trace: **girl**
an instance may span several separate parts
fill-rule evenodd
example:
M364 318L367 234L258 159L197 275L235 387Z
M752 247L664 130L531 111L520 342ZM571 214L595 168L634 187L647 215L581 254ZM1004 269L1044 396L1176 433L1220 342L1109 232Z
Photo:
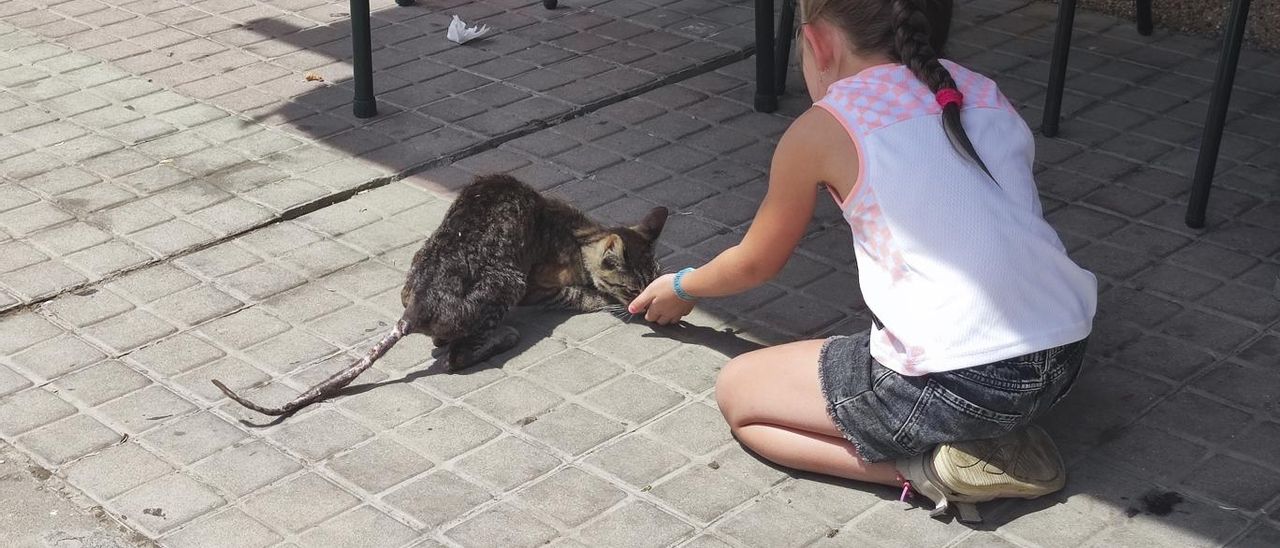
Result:
M1065 396L1079 372L1096 305L1095 276L1070 261L1055 231L1044 221L1032 173L1034 142L1028 127L991 80L937 57L950 27L951 0L801 0L802 72L815 106L796 119L779 142L772 162L768 191L743 241L703 266L658 278L629 307L657 324L673 323L690 311L696 298L732 295L759 286L779 272L800 240L818 199L815 186L825 186L851 226L862 294L874 318L871 330L857 335L792 343L750 353L732 360L717 378L718 405L737 439L765 458L792 468L903 488L904 497L913 490L935 501L935 517L955 502L963 522L979 520L972 503L1000 497L1035 497L1061 489L1066 476L1055 446L1041 429L1027 426Z

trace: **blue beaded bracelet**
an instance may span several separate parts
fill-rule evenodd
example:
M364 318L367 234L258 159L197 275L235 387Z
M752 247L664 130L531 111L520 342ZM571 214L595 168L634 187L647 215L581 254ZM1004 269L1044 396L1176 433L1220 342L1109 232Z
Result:
M687 267L677 272L674 277L673 284L674 291L678 298L687 302L696 302L698 299L685 292L682 286L682 279L689 273L694 271L695 269L691 267Z

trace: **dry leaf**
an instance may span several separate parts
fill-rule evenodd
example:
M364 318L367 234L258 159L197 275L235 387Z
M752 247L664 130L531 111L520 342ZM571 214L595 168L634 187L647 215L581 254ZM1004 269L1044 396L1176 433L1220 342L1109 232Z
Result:
M305 73L305 80L310 82L311 81L324 81L324 78L320 75L316 73L312 72Z

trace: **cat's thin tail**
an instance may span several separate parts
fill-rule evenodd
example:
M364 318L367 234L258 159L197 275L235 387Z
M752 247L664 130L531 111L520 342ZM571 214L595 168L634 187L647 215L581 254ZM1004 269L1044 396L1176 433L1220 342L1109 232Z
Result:
M250 401L236 394L217 379L211 382L228 397L245 407L263 414L275 416L290 414L312 403L327 398L349 384L382 356L410 331L410 323L402 318L396 324L392 331L374 346L364 358L309 389L287 403L279 407L266 407Z

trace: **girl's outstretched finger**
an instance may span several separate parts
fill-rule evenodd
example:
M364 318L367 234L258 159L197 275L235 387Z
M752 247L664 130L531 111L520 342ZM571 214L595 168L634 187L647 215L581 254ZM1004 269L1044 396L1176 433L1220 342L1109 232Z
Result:
M628 312L632 314L637 314L648 309L650 304L654 299L654 297L647 288L628 305Z

